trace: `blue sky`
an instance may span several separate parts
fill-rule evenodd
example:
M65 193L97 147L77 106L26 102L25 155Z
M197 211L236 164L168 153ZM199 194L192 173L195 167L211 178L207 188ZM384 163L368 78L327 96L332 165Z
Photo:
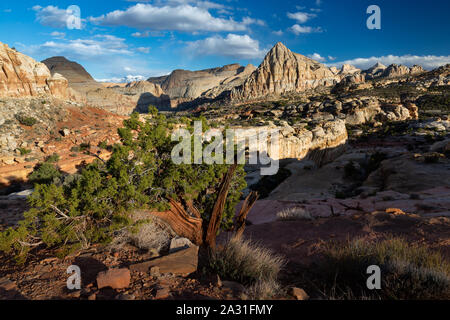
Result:
M312 57L326 64L338 66L345 62L352 63L361 68L366 68L378 61L385 63L421 64L430 69L450 62L450 1L446 0L296 0L247 0L243 1L233 0L218 1L212 0L155 0L143 1L121 0L71 0L67 1L38 0L2 1L0 5L0 41L39 60L60 54L81 64L97 79L121 81L125 78L131 79L166 74L175 69L186 69L195 70L235 63L259 65L265 54L276 42L281 41L293 51ZM381 8L381 30L370 30L366 27L367 7L374 4ZM81 27L70 30L67 26L67 20L73 14L66 9L71 5L79 6L81 13Z

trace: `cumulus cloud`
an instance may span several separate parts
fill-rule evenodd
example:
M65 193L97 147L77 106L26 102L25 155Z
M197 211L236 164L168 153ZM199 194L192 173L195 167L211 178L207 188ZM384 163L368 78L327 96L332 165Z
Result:
M385 65L396 64L403 64L409 66L411 66L415 64L420 65L426 69L433 69L446 64L450 64L450 55L446 56L442 56L428 55L424 56L412 55L405 55L401 56L391 55L386 55L386 56L363 58L357 58L335 63L331 64L331 66L340 66L343 64L350 64L362 69L367 69L379 62Z
M237 22L231 18L225 19L212 16L207 7L203 7L193 6L189 4L181 4L173 6L165 5L161 7L149 4L139 3L125 10L116 10L98 17L90 17L89 20L94 23L109 26L126 26L139 29L168 30L189 32L208 31L241 31L246 30L249 24L260 23L260 20L246 18L241 22Z
M296 24L291 27L291 28L288 29L292 32L297 35L301 34L314 33L318 33L322 32L322 29L319 27L302 26L298 24Z
M54 55L70 57L74 59L87 59L96 58L100 56L115 55L131 55L132 52L125 43L125 39L110 35L98 35L90 39L81 39L58 41L48 41L39 45L35 45L25 48L25 51L35 55L45 55L47 56Z
M312 18L313 18L317 16L314 14L302 12L290 13L288 11L287 16L291 19L296 20L297 22L301 24L305 23Z
M285 33L281 30L277 30L279 31L273 31L272 33L278 36L280 36L284 34Z
M37 5L32 8L36 13L36 20L43 25L55 28L66 28L69 20L70 21L74 19L78 19L80 17L75 17L72 11L65 9L61 9L55 6L50 5L46 7L41 6ZM82 18L80 22L84 21Z
M147 77L140 75L126 75L128 76L120 77L115 77L103 79L94 79L99 82L116 83L128 83L138 81L142 81L147 79L149 77Z
M209 38L188 43L187 48L188 51L196 55L216 55L236 58L245 59L251 59L262 58L265 54L265 50L260 49L259 45L259 41L253 39L247 35L228 34L226 38L217 35Z
M310 58L319 62L323 62L327 59L323 57L320 54L316 53L312 54L307 56L310 57Z

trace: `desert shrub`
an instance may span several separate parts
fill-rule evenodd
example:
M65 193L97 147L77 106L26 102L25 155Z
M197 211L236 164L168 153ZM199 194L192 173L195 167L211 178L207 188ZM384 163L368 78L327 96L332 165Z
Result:
M102 141L98 143L98 147L102 149L105 149L105 151L108 147L108 145L106 141Z
M21 155L24 156L22 155L26 155L32 152L31 151L31 150L24 148L20 148L18 149Z
M60 160L60 156L56 153L55 153L50 156L49 155L46 159L46 162L51 163L56 163Z
M33 171L28 177L28 180L33 183L42 184L47 184L52 183L57 179L61 177L62 175L60 171L55 164L51 161L45 161L45 162L38 164Z
M62 256L80 247L87 248L93 243L110 243L115 232L131 225L130 212L142 208L162 210L167 209L170 198L182 203L191 202L199 211L207 222L217 196L216 191L229 167L225 165L187 164L175 165L171 158L171 152L176 143L172 141L168 127L170 124L163 115L157 115L150 120L143 122L139 120L139 115L135 112L130 118L124 121L124 127L117 130L122 141L114 146L110 159L105 162L97 160L83 168L78 176L70 183L36 184L34 193L29 198L30 208L17 228L10 228L0 234L0 250L15 254L22 262L30 249L42 245L57 250ZM235 207L241 196L241 192L246 186L244 178L245 173L241 164L237 169L233 178L222 218L222 227L226 229L232 226ZM38 167L38 173L31 174L37 181L48 183L58 171L54 164L46 162Z
M343 299L450 299L450 263L443 258L439 253L430 252L428 248L412 245L401 239L392 238L377 242L370 242L360 239L354 240L344 245L330 244L324 251L324 259L316 270L318 274L318 283L326 287L324 291L328 293L329 297ZM366 270L369 265L378 265L381 269L381 290L368 291L366 283L368 277Z
M277 213L277 219L283 221L307 220L313 220L313 218L309 212L302 208L294 207L296 208L292 208L286 209Z
M17 120L18 120L20 124L27 126L32 126L37 123L37 119L33 118L34 117L29 117L22 114L18 114L15 116Z
M246 285L253 285L259 281L276 281L279 273L284 264L284 260L279 256L275 255L269 250L249 241L239 240L233 238L226 243L222 248L218 248L211 258L209 264L211 271L217 273L221 278L236 281Z

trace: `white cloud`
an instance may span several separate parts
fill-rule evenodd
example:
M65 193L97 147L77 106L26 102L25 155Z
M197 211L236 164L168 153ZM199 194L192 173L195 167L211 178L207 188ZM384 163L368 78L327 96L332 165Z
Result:
M316 17L316 15L314 14L302 12L290 13L288 11L287 15L289 18L295 20L299 23L305 23L312 18Z
M66 33L62 32L55 31L50 34L50 35L55 38L60 39L64 39L66 35Z
M292 32L297 35L307 33L318 33L322 32L322 29L319 27L301 26L299 24L295 24L290 28L288 29Z
M313 53L315 54L309 55L307 56L310 57L310 58L319 62L323 62L327 59L323 57L319 54L317 53Z
M142 81L147 79L149 77L147 77L140 75L128 75L124 77L115 77L103 79L94 79L99 82L118 83L128 83L138 81Z
M231 18L226 19L222 18L213 17L206 7L193 6L189 4L181 4L174 6L167 5L160 7L149 4L139 3L125 10L119 10L113 11L99 17L90 17L89 20L94 23L111 26L126 26L141 29L164 30L169 30L189 32L204 31L241 31L246 30L249 24L260 23L260 20L248 18L241 22L237 22Z
M140 47L136 48L136 52L137 50L138 52L148 54L150 51L150 47Z
M50 5L46 7L42 7L37 5L32 8L36 13L36 20L43 25L55 28L66 28L68 22L75 17L71 12L66 9L61 9L55 6Z
M279 36L283 35L285 33L281 30L277 30L279 31L273 31L272 33Z
M330 56L328 56L328 60L332 61L336 60L336 57Z
M409 55L398 56L394 55L388 55L384 56L365 58L358 58L334 63L329 65L334 66L340 66L343 64L350 64L362 69L367 69L379 62L385 65L396 64L403 64L409 66L411 66L415 64L420 65L426 69L433 69L446 64L450 64L450 55L446 56L441 56L429 55L425 56Z
M96 58L100 56L117 55L131 55L132 52L124 42L125 39L120 38L110 35L98 35L90 39L81 39L58 41L48 41L42 44L32 46L25 48L25 52L35 55L40 55L51 56L60 55L73 58L71 59L89 59Z
M188 43L187 50L196 55L215 55L231 57L243 59L251 59L262 58L266 52L259 47L259 41L253 39L247 35L228 34L226 38L217 35L209 38Z

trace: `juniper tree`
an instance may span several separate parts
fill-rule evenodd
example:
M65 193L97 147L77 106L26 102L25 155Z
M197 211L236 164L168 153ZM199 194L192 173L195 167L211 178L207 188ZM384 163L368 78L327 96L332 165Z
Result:
M167 120L165 116L152 110L152 118L143 122L137 113L132 114L130 118L124 121L124 126L118 130L121 142L114 145L111 156L108 161L96 160L63 184L47 180L35 185L35 190L28 200L31 207L17 227L8 229L0 233L0 250L15 254L19 261L24 261L29 250L42 245L57 250L62 256L76 249L88 247L91 243L108 243L116 231L131 225L130 213L134 210L142 208L160 210L168 209L170 200L193 205L205 221L209 221L209 216L213 209L217 195L216 191L229 167L228 165L185 164L177 165L172 162L171 151L176 142L171 141L170 130L177 120ZM235 211L235 207L241 196L241 190L246 187L243 166L239 165L236 170L232 180L221 221L221 229L231 228ZM192 131L192 120L183 119L183 123Z

